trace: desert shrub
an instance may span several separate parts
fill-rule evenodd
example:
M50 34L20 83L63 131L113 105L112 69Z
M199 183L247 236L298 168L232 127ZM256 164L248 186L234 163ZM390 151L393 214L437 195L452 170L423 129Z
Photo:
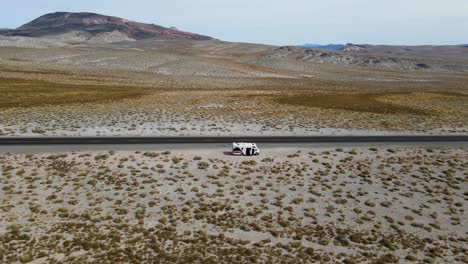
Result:
M416 64L417 69L418 68L425 69L429 69L430 67L430 66L424 63L420 63Z
M381 202L380 205L384 207L390 207L391 206L391 202L387 201L383 201L385 202Z
M145 215L146 211L144 208L138 208L135 212L135 217L138 219L143 219Z
M258 163L254 160L245 160L247 161L242 161L242 164L245 165L252 165L253 166L257 164Z
M375 262L376 264L393 263L397 263L399 260L399 258L392 254L387 254L379 257Z
M33 133L42 134L46 132L45 130L39 128L35 128L30 131Z
M203 170L208 168L209 167L209 163L202 161L197 163L198 169L199 169Z
M108 155L106 154L99 154L95 156L95 160L104 160L108 158Z
M21 263L28 263L32 261L33 259L33 255L31 251L27 251L29 252L25 252L23 255L19 256L19 259Z
M413 255L407 255L405 258L406 260L411 261L413 262L418 260L418 258Z
M301 197L298 197L294 198L291 202L294 204L299 204L303 202L305 200Z
M147 152L143 153L143 156L150 157L157 157L160 155L158 153L150 152Z

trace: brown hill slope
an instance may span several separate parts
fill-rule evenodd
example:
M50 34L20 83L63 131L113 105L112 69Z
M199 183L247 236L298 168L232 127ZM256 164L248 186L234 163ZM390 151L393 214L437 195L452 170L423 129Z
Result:
M209 40L213 38L201 35L187 32L180 31L174 28L168 28L152 24L148 24L131 21L121 18L111 16L107 16L93 13L81 13L57 12L44 15L14 30L0 32L0 34L10 36L40 37L47 36L52 36L68 34L78 34L81 38L86 40L111 34L125 38L138 40L139 39L181 39L204 40Z

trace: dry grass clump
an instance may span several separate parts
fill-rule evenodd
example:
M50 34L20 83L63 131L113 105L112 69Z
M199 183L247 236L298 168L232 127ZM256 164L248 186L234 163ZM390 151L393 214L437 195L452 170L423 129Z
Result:
M367 93L365 94L349 94L317 95L301 95L277 98L277 101L281 104L288 104L313 107L332 109L338 109L361 112L365 112L387 114L405 114L428 115L429 112L411 107L390 103L392 102L383 102L377 99L383 96L391 95L391 93L387 94L373 93Z
M0 77L0 93L3 95L0 99L0 108L21 107L28 107L44 105L72 104L77 104L91 102L98 102L120 100L126 98L132 98L144 95L148 89L137 87L131 87L111 85L102 83L90 84L56 83L47 81Z

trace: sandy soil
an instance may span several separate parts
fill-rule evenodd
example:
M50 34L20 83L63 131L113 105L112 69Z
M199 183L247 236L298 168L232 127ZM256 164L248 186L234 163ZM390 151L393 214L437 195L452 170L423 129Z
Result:
M275 135L348 134L393 134L468 133L468 93L466 85L468 79L462 68L422 70L393 67L382 68L370 66L339 64L300 59L294 55L302 49L282 50L272 46L214 41L193 42L189 41L138 41L113 44L97 43L69 43L62 47L41 48L48 40L2 39L5 47L0 47L0 136L111 135ZM455 59L451 52L451 56L432 59L442 67L453 63L466 63L465 55ZM413 56L410 60L419 60Z
M157 259L163 262L244 263L255 261L261 263L335 262L354 263L428 262L437 263L464 263L468 262L466 214L468 153L466 148L387 147L365 148L297 147L264 149L259 157L234 157L220 149L179 149L170 151L115 151L18 154L0 154L0 171L2 175L0 193L0 258L4 263L27 262L38 263L69 262L149 262Z

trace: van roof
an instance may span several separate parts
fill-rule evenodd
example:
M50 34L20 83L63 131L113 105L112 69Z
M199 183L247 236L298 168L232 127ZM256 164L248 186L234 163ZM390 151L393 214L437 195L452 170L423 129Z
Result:
M246 146L244 147L251 146L256 146L256 144L254 143L238 142L233 142L233 146Z

